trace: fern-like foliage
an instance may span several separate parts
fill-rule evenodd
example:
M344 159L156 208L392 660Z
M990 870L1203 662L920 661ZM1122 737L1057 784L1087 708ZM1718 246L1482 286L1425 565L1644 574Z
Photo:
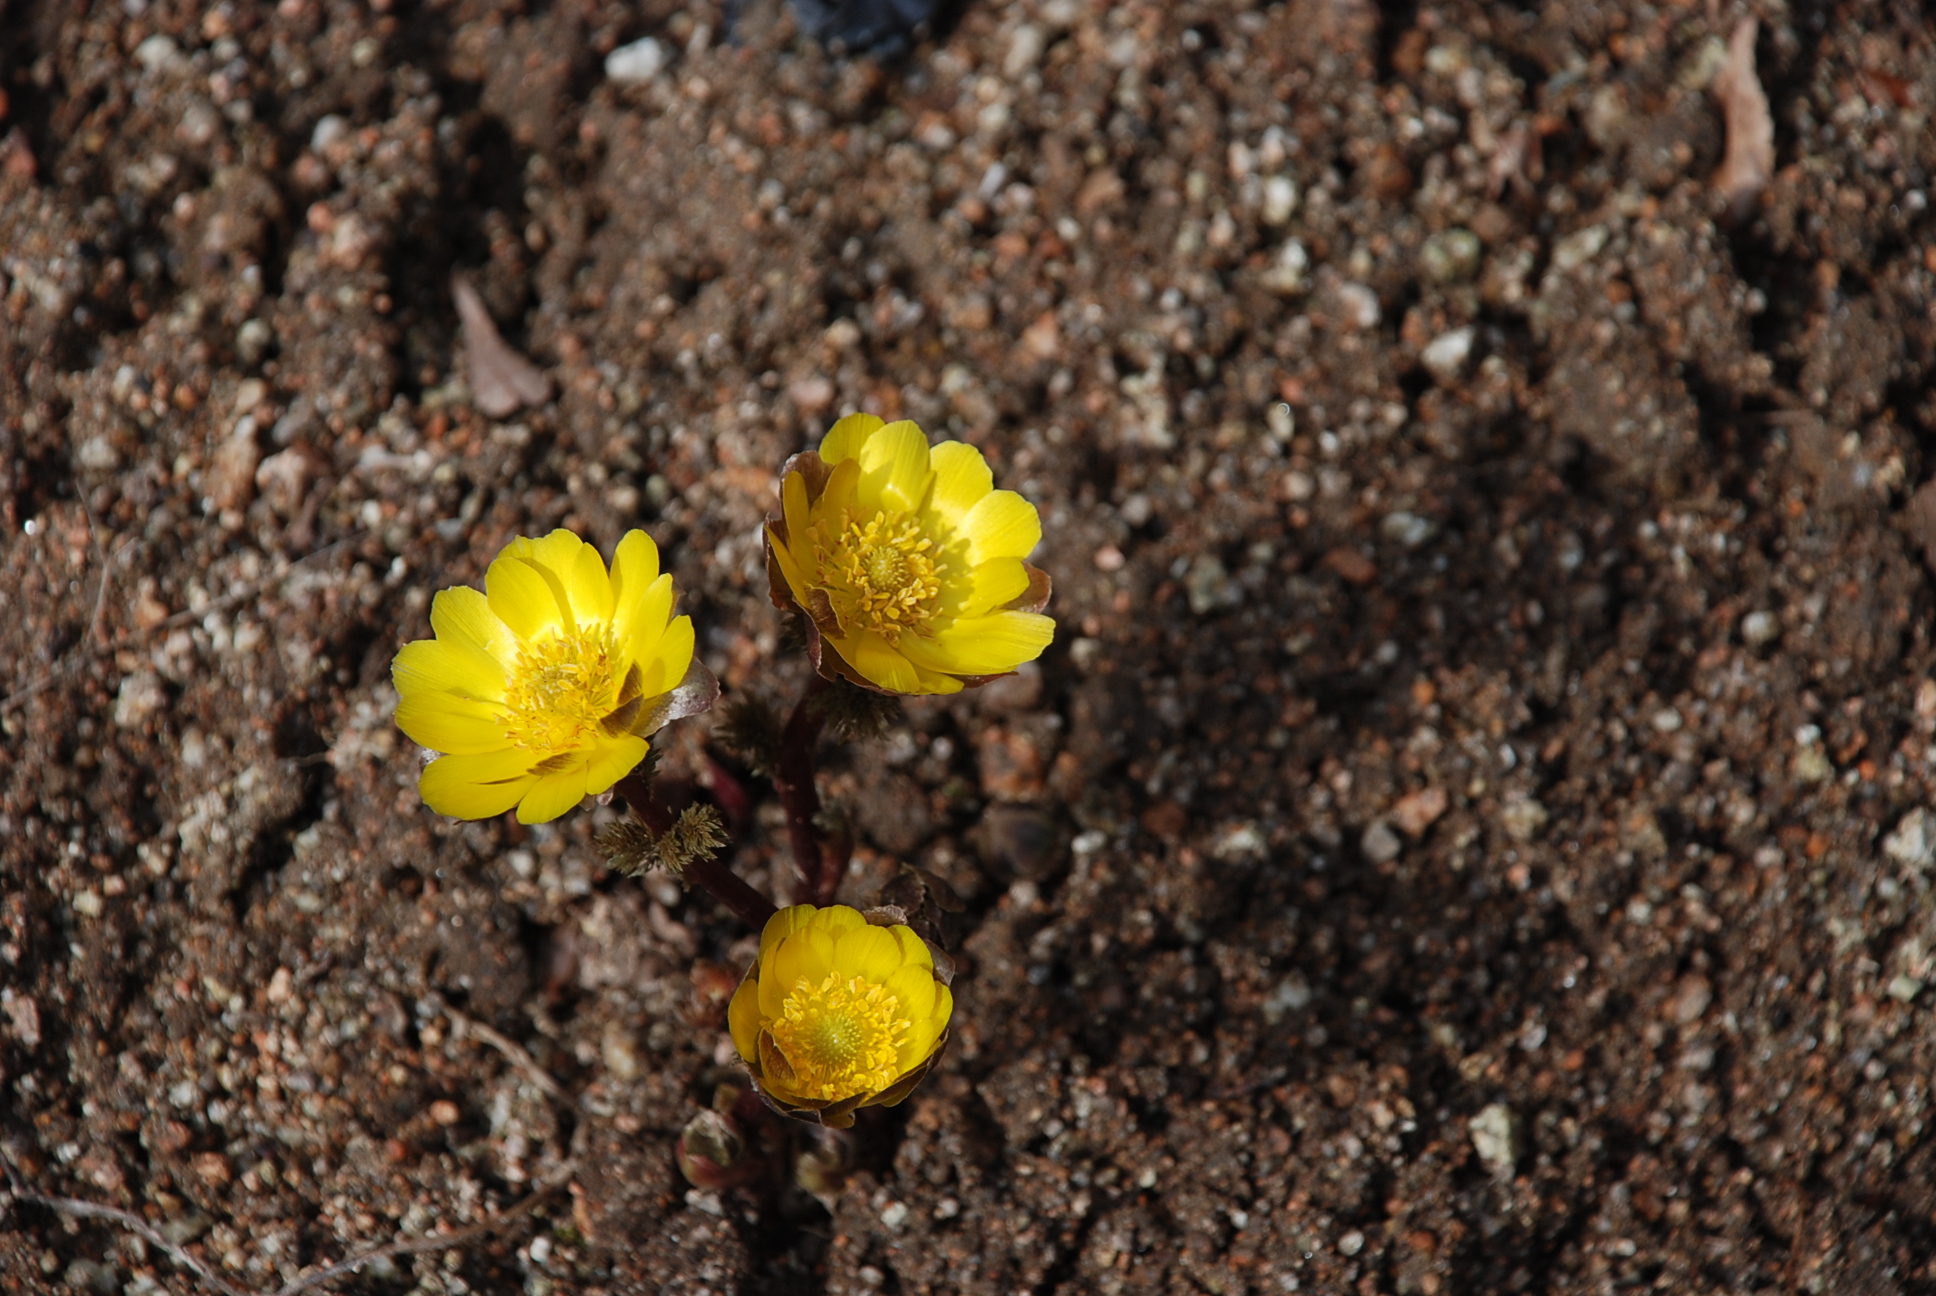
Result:
M712 859L728 839L718 812L709 806L700 805L687 808L667 833L660 836L630 817L616 820L599 831L593 842L615 871L631 876L640 876L654 868L664 868L678 875L693 861Z

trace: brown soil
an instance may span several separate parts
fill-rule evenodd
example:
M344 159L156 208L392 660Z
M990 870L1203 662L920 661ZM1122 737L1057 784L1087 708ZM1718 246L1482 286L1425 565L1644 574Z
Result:
M982 0L898 66L840 62L797 40L781 9L647 1L9 1L0 7L0 564L0 1156L31 1189L131 1210L251 1292L368 1245L482 1221L572 1164L569 1192L474 1246L383 1263L337 1286L367 1292L1936 1292L1932 1144L1936 702L1925 463L1936 290L1933 33L1911 4L1762 4L1758 67L1775 115L1775 176L1741 223L1709 187L1725 142L1710 77L1744 4L1598 4ZM853 406L973 441L1042 511L1062 637L1037 669L960 701L912 705L883 741L830 753L826 785L864 841L851 896L918 862L964 896L955 1042L914 1100L867 1122L830 1213L800 1191L690 1192L671 1162L674 1135L732 1075L719 1017L748 936L706 897L606 875L589 842L604 808L537 829L440 821L414 795L419 755L390 728L389 657L512 535L568 525L609 547L633 524L660 541L726 690L792 697L804 671L765 595L757 534L779 463ZM0 1289L187 1293L198 1282L130 1232L18 1201L0 1209ZM503 422L479 415L460 381L453 269L551 376L556 399ZM735 865L760 886L790 886L770 795L741 832ZM652 34L672 56L650 82L614 85L603 55ZM671 734L669 773L704 769L705 721ZM466 1022L527 1048L559 1097Z

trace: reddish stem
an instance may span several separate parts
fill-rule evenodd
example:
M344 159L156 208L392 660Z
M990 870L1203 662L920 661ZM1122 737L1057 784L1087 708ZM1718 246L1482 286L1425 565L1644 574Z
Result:
M716 858L693 858L683 868L683 878L707 891L756 932L763 930L766 923L776 912L775 906ZM635 773L621 780L614 788L624 799L637 819L655 835L663 836L673 828L675 818L659 799L649 779Z
M851 853L851 844L844 836L829 838L815 822L822 808L816 785L814 751L824 725L824 713L816 703L831 686L825 678L816 674L787 720L780 743L774 780L785 814L790 844L798 867L806 883L810 902L823 906L832 902Z

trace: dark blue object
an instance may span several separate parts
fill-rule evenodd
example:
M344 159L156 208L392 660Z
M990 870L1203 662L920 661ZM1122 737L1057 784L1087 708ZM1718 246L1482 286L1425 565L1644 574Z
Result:
M794 0L794 7L803 33L829 46L851 53L892 57L904 52L919 26L937 22L950 5L949 0Z

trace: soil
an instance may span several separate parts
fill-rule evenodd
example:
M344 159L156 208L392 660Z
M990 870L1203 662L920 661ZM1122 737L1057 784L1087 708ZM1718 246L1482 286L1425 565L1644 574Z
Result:
M533 1212L461 1247L385 1260L333 1285L368 1293L1936 1292L1935 996L1936 694L1931 364L1936 332L1936 51L1927 17L1905 3L1597 4L974 0L889 64L827 54L775 3L463 0L7 0L0 8L0 604L0 1155L23 1189L129 1210L240 1289L265 1292L361 1248L475 1224L568 1176ZM442 821L414 793L420 755L391 728L390 656L512 536L570 526L609 549L633 525L658 539L726 692L795 697L805 665L766 597L758 534L781 461L855 407L973 442L1040 510L1061 635L1039 666L962 699L908 705L881 740L827 745L824 785L862 841L847 896L862 902L910 862L961 895L954 1040L922 1090L833 1149L756 1120L746 1133L769 1178L740 1189L689 1188L673 1142L736 1076L721 1012L751 939L705 895L610 875L590 843L609 806L538 828ZM202 1289L151 1240L18 1199L0 1208L0 1289L137 1295ZM1775 172L1738 221L1711 184L1726 141L1712 74L1747 16L1775 125ZM461 270L556 395L500 421L471 405L450 282ZM793 885L775 799L756 781L733 864L783 897ZM705 783L719 750L705 719L668 730L666 775ZM605 55L649 35L667 58L644 82L608 78Z

